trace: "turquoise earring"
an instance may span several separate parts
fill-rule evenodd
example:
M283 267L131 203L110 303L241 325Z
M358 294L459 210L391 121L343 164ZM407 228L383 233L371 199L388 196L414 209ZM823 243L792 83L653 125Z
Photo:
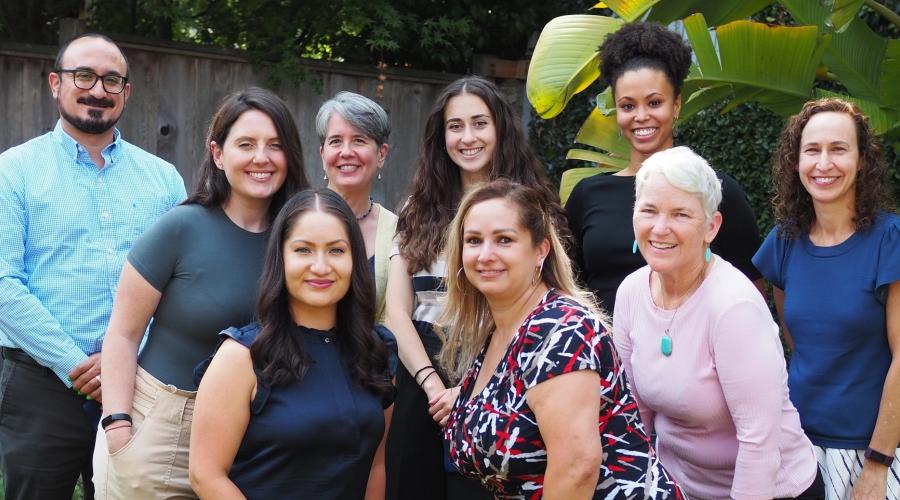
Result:
M637 254L638 250L638 243L636 239L635 239L633 243L632 249L632 253L635 254Z
M707 247L704 253L704 261L707 263L709 263L711 259L711 251L710 247Z

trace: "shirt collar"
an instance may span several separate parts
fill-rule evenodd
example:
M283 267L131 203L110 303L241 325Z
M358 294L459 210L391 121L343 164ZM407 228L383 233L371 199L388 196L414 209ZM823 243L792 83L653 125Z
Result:
M69 158L76 161L80 154L86 155L88 151L63 129L60 118L56 124L52 132L53 137L56 142L61 145ZM116 164L120 158L123 150L122 145L121 134L118 128L114 128L113 141L100 152L106 163L105 167Z

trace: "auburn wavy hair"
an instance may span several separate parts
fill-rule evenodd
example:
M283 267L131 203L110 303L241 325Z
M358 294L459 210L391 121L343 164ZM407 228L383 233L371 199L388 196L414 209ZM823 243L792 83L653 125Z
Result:
M810 119L816 114L826 112L844 113L852 118L856 130L859 158L859 163L855 186L855 203L853 220L856 230L864 229L873 223L876 215L881 211L894 211L894 201L885 179L886 167L882 150L877 137L871 128L867 118L855 104L837 98L825 98L806 103L798 114L792 117L781 134L774 156L772 171L775 193L772 202L780 234L784 237L794 239L809 233L816 216L811 196L801 183L798 170L802 133Z
M446 229L453 217L463 193L460 167L453 163L446 150L444 112L449 100L459 95L470 94L479 97L487 106L492 116L496 132L496 144L488 173L488 180L506 178L537 189L545 201L557 227L561 228L563 241L567 246L571 240L565 212L560 205L558 195L548 180L543 167L530 147L513 107L496 85L479 76L466 76L448 85L437 98L427 118L422 148L418 158L410 196L399 212L397 231L400 253L408 265L408 273L412 275L431 266L443 248Z

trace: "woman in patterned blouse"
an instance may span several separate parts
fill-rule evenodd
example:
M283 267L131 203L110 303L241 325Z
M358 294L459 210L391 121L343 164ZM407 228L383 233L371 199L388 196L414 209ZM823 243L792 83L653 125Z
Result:
M540 197L534 189L501 179L474 190L465 197L452 224L445 253L449 272L447 308L440 324L449 325L440 359L450 376L462 381L455 405L446 413L447 423L444 436L449 445L451 459L463 474L480 479L499 498L682 498L680 490L658 461L642 425L602 315L589 295L574 284L570 264Z

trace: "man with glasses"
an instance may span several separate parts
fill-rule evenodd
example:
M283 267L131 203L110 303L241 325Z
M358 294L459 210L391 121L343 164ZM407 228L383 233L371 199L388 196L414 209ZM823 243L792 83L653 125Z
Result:
M186 197L183 181L172 165L123 140L115 126L132 91L125 56L109 37L84 33L61 47L48 80L60 117L53 131L0 153L0 355L0 458L6 499L70 499L78 477L83 476L86 498L93 498L90 467L102 392L100 352L122 263L134 240L158 217Z

